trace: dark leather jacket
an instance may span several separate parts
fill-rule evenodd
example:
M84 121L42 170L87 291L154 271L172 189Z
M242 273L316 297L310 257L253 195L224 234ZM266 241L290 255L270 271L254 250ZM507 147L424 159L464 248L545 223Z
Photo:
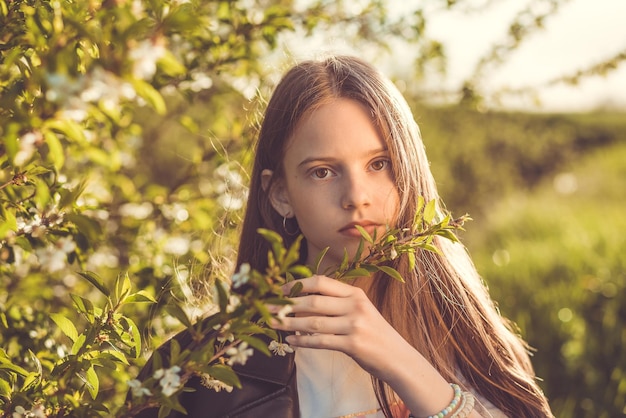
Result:
M248 360L244 366L238 365L233 368L239 377L242 385L241 389L234 388L231 392L222 391L217 392L202 385L199 377L194 377L187 382L186 387L195 389L195 391L182 393L179 398L181 404L187 410L188 416L174 411L167 417L172 418L192 417L213 418L296 418L300 416L297 388L295 361L293 353L283 356L273 355L269 357L256 351ZM190 335L186 330L174 337L180 344L182 349L191 342ZM136 416L140 418L156 418L158 414L158 408L151 408L143 411ZM137 379L142 380L154 372L147 366L140 373ZM159 350L165 360L169 351L167 342ZM261 336L256 336L264 339L269 340Z

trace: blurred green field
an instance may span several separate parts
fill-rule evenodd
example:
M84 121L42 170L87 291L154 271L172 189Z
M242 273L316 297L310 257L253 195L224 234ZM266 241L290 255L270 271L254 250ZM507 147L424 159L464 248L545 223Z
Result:
M449 209L458 214L467 210L474 218L463 237L501 312L515 322L534 350L533 362L556 417L617 417L626 415L626 327L626 256L626 218L623 213L626 189L626 115L603 113L579 115L480 114L444 108L441 113L423 114L422 129L435 173Z

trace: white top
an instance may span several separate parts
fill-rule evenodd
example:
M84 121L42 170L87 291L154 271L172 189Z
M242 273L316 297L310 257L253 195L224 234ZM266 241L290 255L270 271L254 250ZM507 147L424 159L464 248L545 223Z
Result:
M374 391L370 375L365 371L350 357L340 352L329 350L304 348L300 347L295 349L295 358L300 410L302 418L354 418L358 417L375 418L384 418ZM476 410L482 417L493 418L507 418L502 412L474 390L470 389L476 399ZM458 377L465 383L463 376Z
M350 357L340 352L329 350L304 348L300 347L295 350L295 358L300 409L302 418L324 418L353 417L384 418L374 392L370 375L366 372Z

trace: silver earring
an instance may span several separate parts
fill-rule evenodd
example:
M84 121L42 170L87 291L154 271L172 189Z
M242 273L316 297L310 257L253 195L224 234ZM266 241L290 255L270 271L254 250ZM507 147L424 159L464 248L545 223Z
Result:
M287 217L285 216L283 216L283 220L282 225L283 223L283 228L288 235L293 236L297 235L299 232L299 228L296 223L296 227L295 231L290 231L288 230L286 222L287 222Z

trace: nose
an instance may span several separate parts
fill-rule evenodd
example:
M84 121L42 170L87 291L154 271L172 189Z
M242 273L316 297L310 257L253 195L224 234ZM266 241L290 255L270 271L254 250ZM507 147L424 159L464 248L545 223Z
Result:
M371 203L371 193L368 182L364 177L357 174L345 174L343 181L343 192L341 198L341 207L347 210L360 208L369 206Z

